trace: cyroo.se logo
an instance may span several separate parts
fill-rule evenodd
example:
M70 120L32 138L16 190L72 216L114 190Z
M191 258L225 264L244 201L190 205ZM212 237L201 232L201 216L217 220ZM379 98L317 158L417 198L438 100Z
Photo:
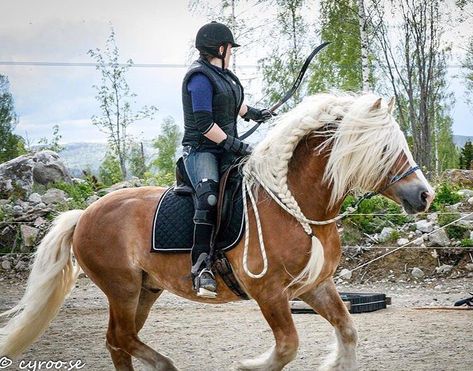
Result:
M5 369L12 365L12 360L7 357L3 356L5 357L0 358L0 369Z

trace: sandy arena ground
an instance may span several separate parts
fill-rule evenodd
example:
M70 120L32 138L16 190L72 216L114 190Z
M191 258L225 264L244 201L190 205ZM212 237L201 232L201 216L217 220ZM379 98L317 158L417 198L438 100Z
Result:
M353 315L359 334L358 358L361 370L464 370L469 368L473 361L473 345L472 338L473 311L422 311L411 309L415 306L450 305L455 301L464 297L468 291L473 291L473 279L464 278L425 284L409 284L347 285L339 286L340 291L364 292L383 292L392 297L393 304L388 309L366 314ZM144 328L140 334L143 341L155 349L171 357L180 370L197 371L213 371L234 370L238 359L257 356L273 344L272 334L254 301L220 305L205 305L186 301L165 292L156 303ZM86 364L81 370L113 370L111 360L105 346L105 334L108 316L106 299L100 290L88 278L80 278L72 294L46 333L23 355L22 360L81 360ZM300 338L300 348L297 358L284 370L297 371L316 370L333 342L332 328L324 319L314 314L294 314ZM0 283L0 312L9 308L21 297L25 281L2 279ZM8 370L20 369L17 360ZM136 364L138 370L142 369L140 364Z

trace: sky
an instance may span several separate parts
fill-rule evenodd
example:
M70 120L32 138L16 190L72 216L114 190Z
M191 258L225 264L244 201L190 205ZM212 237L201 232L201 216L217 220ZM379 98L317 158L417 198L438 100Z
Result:
M113 24L119 49L124 61L130 58L137 64L167 64L188 65L191 60L193 39L198 29L207 21L204 16L189 12L187 0L164 1L160 0L139 0L132 2L128 0L1 0L0 5L0 14L4 15L0 24L0 62L50 62L91 63L91 59L87 54L87 50L103 47ZM106 136L91 124L91 116L99 114L98 103L95 99L96 92L92 86L100 81L99 73L92 67L62 66L8 66L0 64L0 73L8 76L19 119L15 132L27 137L33 145L40 137L52 137L52 125L59 125L63 143L76 142L101 142L106 140ZM159 124L165 116L173 116L179 124L182 120L181 93L181 83L186 67L172 68L130 68L127 78L131 88L137 95L136 108L146 105L156 105L160 111L154 120L145 120L135 123L130 131L137 139L151 139L159 135ZM472 109L466 105L462 77L458 76L459 70L454 68L449 70L451 90L455 93L456 103L452 110L454 134L473 136ZM250 66L237 72L245 84L249 77L260 77L260 72L254 67L262 54L255 53L239 59L239 63ZM249 95L249 105L261 97L257 82L246 88ZM244 10L257 12L262 10L249 8ZM245 40L237 40L245 49Z

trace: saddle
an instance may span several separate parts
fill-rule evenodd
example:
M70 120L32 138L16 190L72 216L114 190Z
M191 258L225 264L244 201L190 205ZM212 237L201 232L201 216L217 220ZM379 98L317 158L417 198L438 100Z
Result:
M151 253L190 253L192 248L194 224L193 220L194 210L194 190L185 170L182 157L176 163L176 184L165 192L158 203L153 221L152 242ZM239 286L233 274L230 264L225 256L225 252L236 246L243 236L244 230L243 202L241 194L241 187L242 177L238 169L238 164L232 164L221 176L217 206L216 228L211 246L211 255L215 272L221 275L228 287L243 299L248 299L247 295Z

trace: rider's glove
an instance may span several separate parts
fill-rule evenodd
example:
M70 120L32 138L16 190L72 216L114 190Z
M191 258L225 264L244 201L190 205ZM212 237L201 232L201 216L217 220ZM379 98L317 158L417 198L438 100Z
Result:
M253 107L247 106L248 110L247 111L242 117L243 119L247 121L252 120L258 123L261 123L266 121L276 114L272 113L269 109L257 109Z
M252 151L252 147L251 145L240 140L239 139L229 135L227 135L227 138L218 144L218 146L222 147L227 151L229 151L234 153L239 156L245 156L250 155Z

